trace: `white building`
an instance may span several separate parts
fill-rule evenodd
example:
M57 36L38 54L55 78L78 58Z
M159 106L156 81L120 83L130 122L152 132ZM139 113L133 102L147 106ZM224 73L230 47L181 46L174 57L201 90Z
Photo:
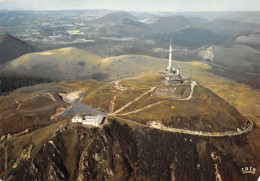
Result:
M74 123L81 123L85 125L98 126L102 123L104 117L103 115L93 116L83 116L77 115L73 117L71 121Z
M82 122L82 117L78 115L77 115L73 117L71 121L74 123L81 122Z

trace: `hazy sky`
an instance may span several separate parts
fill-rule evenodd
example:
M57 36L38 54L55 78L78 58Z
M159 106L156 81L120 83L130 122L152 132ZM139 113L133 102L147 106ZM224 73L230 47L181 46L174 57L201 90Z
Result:
M0 0L0 9L22 9L29 10L27 9L36 10L49 10L72 9L104 9L136 11L260 11L260 0Z

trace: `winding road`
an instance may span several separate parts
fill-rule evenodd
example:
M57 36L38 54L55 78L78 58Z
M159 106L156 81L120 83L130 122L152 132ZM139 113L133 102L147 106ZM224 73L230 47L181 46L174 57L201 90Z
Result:
M221 132L208 132L194 131L182 129L176 128L170 128L163 126L160 128L148 126L140 123L138 123L134 121L118 117L118 116L112 114L111 116L109 113L108 118L110 118L115 119L131 123L144 127L150 128L157 129L161 130L175 133L179 133L193 135L208 137L218 137L231 136L235 136L245 134L249 132L253 129L253 123L251 120L247 120L249 121L249 126L244 130L240 132L229 133L229 131Z

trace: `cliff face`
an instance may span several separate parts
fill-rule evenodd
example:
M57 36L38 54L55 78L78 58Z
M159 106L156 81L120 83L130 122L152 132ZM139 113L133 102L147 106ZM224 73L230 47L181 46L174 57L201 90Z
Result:
M256 180L257 176L249 174L242 175L241 167L251 166L256 168L256 154L249 146L249 142L247 136L240 136L216 138L195 136L176 133L164 132L159 130L139 127L131 127L110 119L110 124L105 125L101 128L89 128L78 125L74 125L66 123L58 127L56 131L41 144L35 144L34 140L29 138L23 141L23 145L17 157L13 152L8 155L8 165L7 172L0 178L14 180L116 180L218 180ZM4 144L8 150L18 141L12 140ZM5 170L4 166L1 164L1 171Z

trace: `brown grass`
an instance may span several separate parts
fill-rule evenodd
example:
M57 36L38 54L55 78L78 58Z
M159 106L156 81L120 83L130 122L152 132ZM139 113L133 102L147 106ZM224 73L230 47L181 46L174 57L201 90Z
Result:
M92 107L97 108L103 111L108 112L109 110L110 103L114 96L120 93L121 91L115 88L113 83L109 83L103 87L95 90L88 95L84 97L81 101L86 104L87 104Z
M8 158L16 159L20 157L25 145L27 145L31 143L33 144L33 147L31 153L31 157L33 157L37 155L40 149L41 147L42 149L43 144L47 142L47 140L54 136L55 131L59 128L59 126L67 122L69 120L63 120L58 122L42 128L28 134L15 138L11 139L7 141L8 148L9 148L11 152L9 153ZM11 149L14 148L16 149Z
M180 101L169 98L165 99L163 103L150 108L143 111L123 116L121 117L128 119L136 121L145 124L150 120L160 120L165 125L171 126L176 128L180 128L193 130L210 131L232 130L236 130L236 128L241 126L246 120L235 110L228 104L209 91L199 86L196 86L194 92L194 98L188 101ZM153 102L164 100L159 98L153 100ZM133 110L135 105L141 105L137 103L131 106L131 110ZM170 108L174 105L174 109ZM143 106L145 105L143 102Z
M105 84L107 82L91 80L85 80L79 81L73 80L75 81L71 80L73 81L63 81L58 84L58 87L62 88L64 90L68 93L71 92L78 90L82 90L83 92L87 92L95 89Z

